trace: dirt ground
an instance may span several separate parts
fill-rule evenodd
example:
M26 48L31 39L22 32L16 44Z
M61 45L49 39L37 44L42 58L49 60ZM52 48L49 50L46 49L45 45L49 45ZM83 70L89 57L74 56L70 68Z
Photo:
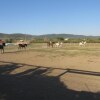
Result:
M0 77L2 82L0 84L1 91L0 94L0 100L68 100L66 99L75 100L87 100L88 98L92 100L100 100L100 56L83 55L73 56L61 56L60 54L50 53L31 51L18 51L20 52L14 51L16 52L7 52L3 54L0 54Z

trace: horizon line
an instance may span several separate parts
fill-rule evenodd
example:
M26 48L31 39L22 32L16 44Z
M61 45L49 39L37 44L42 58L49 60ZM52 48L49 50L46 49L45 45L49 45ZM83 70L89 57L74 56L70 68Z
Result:
M100 35L87 35L79 34L67 33L50 33L42 34L38 34L26 33L22 32L24 33L19 32L9 33L0 32L0 34L20 34L33 35L39 36L42 35L50 35L54 34L55 35L64 34L68 35L66 34L71 35L77 35L80 36L78 35L85 36L100 36Z

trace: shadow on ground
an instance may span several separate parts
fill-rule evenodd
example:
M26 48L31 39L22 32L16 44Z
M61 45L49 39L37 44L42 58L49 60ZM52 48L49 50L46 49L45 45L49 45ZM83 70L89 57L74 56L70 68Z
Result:
M100 100L100 93L94 93L83 91L76 91L68 89L67 86L64 85L64 83L60 81L60 76L64 74L64 73L57 76L48 76L46 73L50 72L50 68L48 68L41 66L37 66L29 65L34 67L33 69L29 69L23 72L18 73L14 74L9 74L15 69L23 67L26 64L15 63L9 62L0 62L4 64L0 65L0 100ZM82 72L82 70L75 70L73 69L69 71L72 72L82 73L81 74L85 71ZM93 71L92 73L94 74ZM85 73L86 75L86 72ZM88 73L89 75L89 72Z

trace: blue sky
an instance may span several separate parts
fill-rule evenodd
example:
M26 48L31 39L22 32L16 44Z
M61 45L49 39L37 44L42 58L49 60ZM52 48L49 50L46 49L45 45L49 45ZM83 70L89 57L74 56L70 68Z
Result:
M37 35L44 34L60 33L86 35L99 35L100 37L100 0L0 0L0 33L21 33Z

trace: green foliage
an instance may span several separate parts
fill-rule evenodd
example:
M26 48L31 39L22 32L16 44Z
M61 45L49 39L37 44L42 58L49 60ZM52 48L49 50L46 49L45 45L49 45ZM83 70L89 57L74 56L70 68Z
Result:
M87 42L90 43L100 43L100 38L87 38Z
M64 38L62 37L57 37L56 39L59 41L64 41Z
M0 39L6 40L5 41L10 43L15 42L21 39L31 41L32 43L36 42L34 43L43 43L44 41L44 43L51 40L52 41L56 42L61 41L67 43L78 43L82 41L85 41L89 43L100 43L100 36L88 36L80 35L66 34L54 34L40 35L36 36L36 35L23 34L19 33L9 34L0 33ZM66 38L68 38L68 40L63 40Z
M38 38L31 40L30 43L44 43L44 39L40 38Z
M65 43L78 43L82 41L86 41L88 43L100 43L100 38L85 38L87 39L81 38L70 38L67 40L63 40L65 39L61 37L57 37L57 38L48 39L49 42L50 40L55 42L62 41ZM43 39L45 38L36 38L32 40L29 42L34 43L43 43L48 42ZM10 42L13 40L9 39L11 40L6 40Z
M11 43L15 40L11 39L5 39L5 42L10 43Z
M66 41L63 42L68 43L78 43L82 41L86 41L88 43L100 43L100 38L85 38L87 39L81 38L71 38Z
M80 38L71 38L66 41L63 42L67 43L78 43L84 40Z

